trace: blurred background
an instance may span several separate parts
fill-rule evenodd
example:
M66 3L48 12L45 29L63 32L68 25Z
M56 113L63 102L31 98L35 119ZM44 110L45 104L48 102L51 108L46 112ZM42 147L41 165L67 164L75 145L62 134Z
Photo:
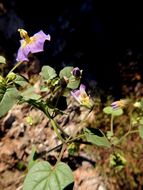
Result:
M134 70L136 75L131 75L132 79L130 77L130 73L126 73L125 69L126 77L124 74L124 78L129 76L127 84L136 80L142 80L141 74L142 68L143 36L143 16L140 5L136 3L132 4L116 3L111 4L106 2L90 0L79 0L75 2L71 0L65 1L64 0L58 1L54 0L50 1L39 0L41 1L30 1L26 0L22 1L14 0L0 0L0 52L5 54L8 60L15 64L15 58L19 44L20 37L17 29L21 27L25 29L32 35L40 30L50 34L52 39L46 48L46 52L44 55L43 64L54 65L52 66L63 67L69 65L77 66L84 71L84 82L88 84L92 80L91 84L98 87L107 93L112 93L117 98L122 98L122 86L124 85L125 81L122 76L121 72L127 65Z

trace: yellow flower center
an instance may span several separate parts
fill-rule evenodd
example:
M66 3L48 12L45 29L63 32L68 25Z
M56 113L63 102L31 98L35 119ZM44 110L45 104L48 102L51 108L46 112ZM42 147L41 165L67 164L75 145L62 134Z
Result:
M81 104L85 105L89 103L89 96L86 96L88 95L84 93L82 94L81 95L80 100Z
M26 30L22 29L18 29L18 33L19 32L22 39L24 39L24 42L22 43L22 47L24 47L28 44L33 43L35 41L35 37L29 37L29 36Z

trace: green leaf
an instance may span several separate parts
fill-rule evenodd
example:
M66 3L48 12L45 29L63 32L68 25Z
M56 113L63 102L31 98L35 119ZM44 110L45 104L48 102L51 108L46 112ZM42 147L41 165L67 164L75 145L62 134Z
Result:
M141 119L139 121L140 124L143 125L143 117L141 117Z
M17 101L19 97L19 94L16 88L14 87L8 87L6 88L1 88L0 91L0 117L4 116L12 107Z
M142 139L143 139L143 125L140 125L139 128L139 134Z
M110 106L108 106L104 108L103 111L104 113L108 114L112 114L113 110L114 109Z
M60 72L59 74L60 78L62 78L66 76L68 78L70 78L72 75L71 71L73 70L73 67L69 66L68 67L64 67Z
M24 77L20 75L17 75L15 81L14 79L14 83L19 85L22 86L22 87L27 85L28 83L28 79L27 79Z
M68 82L67 88L73 89L77 89L79 86L81 80L79 79L81 78L76 78L73 76L72 75L69 79L69 84Z
M35 93L35 89L34 86L32 86L30 87L21 93L21 95L25 101L29 100L30 99L37 100L42 97L40 95Z
M41 86L40 89L41 92L46 92L50 89L46 86Z
M88 128L87 130L87 128L84 130L87 141L92 143L93 144L97 145L98 146L110 147L110 143L101 130L92 128Z
M114 116L119 116L123 114L123 110L120 108L116 108L118 109L113 109L112 114Z
M29 155L28 169L29 171L37 162L36 158L35 160L36 151L36 147L34 146L33 145L32 150L30 156Z
M1 56L0 57L0 64L6 64L6 60L5 57Z
M104 113L108 114L112 114L114 116L119 116L123 114L123 110L120 108L113 109L111 106L108 106L104 108L103 111Z
M65 188L69 185L73 183L73 175L71 170L68 165L62 162L58 163L55 167L52 167L48 162L44 161L37 163L30 169L30 170L24 182L23 190L62 190Z
M40 74L44 79L44 80L48 81L56 77L57 76L56 72L52 67L48 66L43 66L41 71Z

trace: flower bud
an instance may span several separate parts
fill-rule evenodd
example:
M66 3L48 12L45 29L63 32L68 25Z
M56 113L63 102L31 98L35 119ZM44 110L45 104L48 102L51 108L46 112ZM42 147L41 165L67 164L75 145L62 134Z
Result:
M82 73L82 69L81 71L78 67L75 67L72 71L72 75L76 78L77 78L81 77Z
M16 78L16 74L12 72L10 72L7 76L8 81L12 81Z
M5 79L1 76L0 77L0 84L4 84L5 83Z

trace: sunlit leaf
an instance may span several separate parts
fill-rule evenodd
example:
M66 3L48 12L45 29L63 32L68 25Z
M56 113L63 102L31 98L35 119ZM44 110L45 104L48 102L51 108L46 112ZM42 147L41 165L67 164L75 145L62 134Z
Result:
M21 93L21 95L25 101L30 99L37 100L41 97L40 95L35 93L35 89L34 86L32 86L30 87Z
M112 114L114 116L119 116L123 114L123 110L120 108L116 108L118 109L113 109Z
M84 130L87 141L92 143L93 144L97 145L98 146L110 147L110 143L107 138L106 138L104 134L101 130L93 128L87 128Z
M68 165L62 162L58 163L55 167L52 167L48 162L44 161L41 162L37 163L30 169L30 170L24 182L23 190L62 190L68 186L73 183L74 179L73 178L72 170L70 169Z
M60 72L59 74L60 78L65 77L70 78L72 75L71 71L73 70L73 67L67 66L69 67L64 67Z
M0 57L0 64L6 64L6 60L5 57L1 56Z
M56 72L52 67L48 66L43 66L41 71L40 74L43 78L44 80L48 81L56 77L57 76Z
M114 109L110 106L108 106L104 108L103 111L104 113L108 114L112 114L113 110Z
M67 87L71 89L77 89L79 86L80 82L80 78L76 78L73 76L72 75L69 79L69 83L68 83Z

